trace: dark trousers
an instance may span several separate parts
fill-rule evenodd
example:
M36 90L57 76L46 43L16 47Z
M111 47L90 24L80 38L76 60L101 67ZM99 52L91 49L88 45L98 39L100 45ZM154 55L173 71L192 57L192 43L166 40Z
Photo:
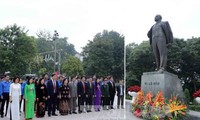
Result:
M0 97L0 111L1 113L1 108L2 102L1 95Z
M110 96L110 106L112 109L114 101L114 96L112 96L114 95Z
M110 103L110 98L108 97L103 97L103 109L109 109L110 108L110 104L109 101Z
M57 99L57 108L56 106L57 110L59 110L59 105L60 99Z
M87 99L86 97L86 102L87 110L90 111L91 111L91 110L93 103L93 96L92 95L88 95Z
M48 99L48 115L56 114L55 113L57 102L57 95L53 94L55 95L50 96L50 99Z
M6 102L6 108L5 117L7 114L8 107L9 101L9 93L3 93L2 96L3 94L3 98L1 106L1 116L3 116L4 114L4 106Z
M118 96L117 105L118 109L120 105L120 101L121 102L121 106L123 109L124 98L123 94L122 96Z
M81 112L83 111L85 102L86 102L85 94L83 95L80 96L82 97L78 97L78 111Z

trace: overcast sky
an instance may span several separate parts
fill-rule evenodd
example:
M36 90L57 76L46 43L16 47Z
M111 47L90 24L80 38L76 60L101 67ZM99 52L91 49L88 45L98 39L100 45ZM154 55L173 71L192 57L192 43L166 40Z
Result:
M17 25L26 27L29 31L29 35L35 35L36 32L40 30L47 30L52 32L52 35L54 30L57 30L61 37L68 37L69 42L75 45L75 49L79 52L82 51L81 47L85 46L88 42L88 40L92 40L95 34L104 30L114 30L125 36L125 40L126 44L134 42L139 43L143 41L148 39L146 35L151 26L154 24L154 18L156 14L161 14L164 21L169 21L174 35L174 37L187 39L193 37L200 37L200 0L132 0L54 0L56 1L50 0L0 0L0 28L16 23Z

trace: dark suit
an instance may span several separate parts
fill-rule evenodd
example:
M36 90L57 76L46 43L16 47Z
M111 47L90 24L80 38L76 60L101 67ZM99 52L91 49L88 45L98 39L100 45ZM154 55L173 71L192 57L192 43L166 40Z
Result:
M90 111L91 111L93 101L94 93L94 83L87 82L89 83L85 84L87 85L86 89L87 87L86 92L87 97L86 100L87 110Z
M49 97L50 95L50 98L48 100L48 115L52 115L50 114L54 115L55 113L57 103L57 99L59 92L59 88L57 80L55 83L56 83L56 87L54 91L54 86L52 80L49 80L47 83L47 93Z
M121 106L123 109L124 96L124 85L120 85L118 86L117 87L117 95L118 97L117 104L118 109L121 101Z
M85 82L83 83L81 80L80 83L79 81L77 85L78 97L78 109L80 113L83 112L84 104L86 101L86 94L87 86ZM84 87L85 85L85 89Z
M110 81L111 82L108 82L109 87L110 99L110 107L113 108L113 104L116 90L115 85L115 83Z
M101 90L102 90L103 104L103 109L104 109L109 109L110 105L109 101L110 103L110 98L109 85L107 84L103 84ZM109 108L107 108L107 107L108 107Z

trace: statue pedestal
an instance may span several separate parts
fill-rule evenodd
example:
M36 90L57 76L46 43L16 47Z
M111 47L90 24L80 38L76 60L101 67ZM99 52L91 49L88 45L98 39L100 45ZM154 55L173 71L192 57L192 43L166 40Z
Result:
M170 99L172 95L178 95L178 99L179 97L182 101L183 99L183 90L181 85L180 80L177 75L164 71L163 73L155 72L147 72L143 73L142 77L141 86L141 90L145 93L150 92L150 91L155 95L160 91L162 91L164 96L166 99Z

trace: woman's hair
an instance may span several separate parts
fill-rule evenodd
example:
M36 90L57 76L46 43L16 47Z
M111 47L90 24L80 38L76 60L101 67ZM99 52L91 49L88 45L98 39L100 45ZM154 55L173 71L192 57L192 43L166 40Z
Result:
M68 79L64 78L63 80L63 84L64 86L64 82L67 80L68 81L67 86L69 82Z
M16 80L19 79L19 80L21 79L17 76L13 78L13 82L14 84Z
M27 84L29 85L30 84L30 80L34 78L32 77L28 77Z
M45 78L40 78L39 81L39 85L41 85L41 81Z

